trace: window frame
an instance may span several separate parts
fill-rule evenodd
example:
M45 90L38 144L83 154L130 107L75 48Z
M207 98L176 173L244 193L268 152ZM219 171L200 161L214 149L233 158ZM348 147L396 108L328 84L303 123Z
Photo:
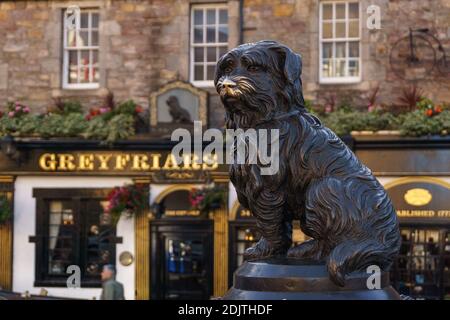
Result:
M189 46L189 80L194 86L199 87L214 87L214 80L194 80L194 69L195 65L194 58L194 49L197 47L215 47L215 48L226 45L228 50L230 41L229 40L230 36L229 31L230 31L229 24L229 8L227 3L207 3L203 4L192 4L190 8L190 18L189 31L190 35ZM217 11L221 9L226 9L228 17L227 26L228 35L226 44L221 42L208 43L204 42L200 44L194 42L194 9L201 9L205 12L206 9L210 9L213 8ZM218 40L218 36L219 24L217 19L215 25L216 36L216 40ZM206 28L206 23L203 23L203 36L205 40L206 34L205 30ZM206 57L204 57L203 66L207 66L209 62L205 62ZM207 72L205 67L204 74ZM218 62L216 60L215 64Z
M107 196L111 189L90 189L68 188L34 188L32 197L36 198L36 235L30 238L35 244L35 273L34 286L38 287L42 286L51 287L67 287L67 278L71 274L57 275L53 275L49 273L48 267L49 249L48 250L50 212L47 205L51 201L70 201L75 221L78 221L79 232L76 236L76 241L73 245L73 249L74 259L78 265L85 262L85 257L88 249L83 247L87 240L85 229L86 225L87 217L82 217L82 206L83 200L106 200ZM101 279L94 279L81 270L81 287L92 288L96 288L101 287ZM111 240L112 246L112 250L111 255L113 264L117 263L116 258L117 244L122 242L122 238L117 236L117 230L116 226L112 226L112 236Z
M81 8L81 13L89 12L89 24L87 29L89 34L89 39L92 29L91 23L92 19L92 13L97 13L99 16L99 26L96 28L99 36L97 46L71 47L67 46L67 35L65 13L66 15L66 10L62 10L62 32L63 30L62 49L63 58L62 61L62 88L69 90L77 90L96 89L100 88L100 78L98 82L82 83L69 83L68 79L69 73L69 52L72 50L77 51L83 50L87 50L91 51L97 50L98 54L98 60L100 57L100 12L99 8ZM79 63L80 56L81 55L77 54L77 59ZM99 73L100 65L97 61L98 66L97 67ZM92 61L92 57L90 52L90 61ZM79 68L79 64L77 64L77 68Z
M320 1L319 8L319 82L321 84L347 84L358 83L362 81L362 45L361 41L362 37L362 28L361 1L357 0L350 0L342 1L337 0L333 1ZM359 45L359 55L358 60L359 68L359 72L358 76L330 77L323 77L323 43L335 43L342 42L346 44L346 55L345 57L346 61L345 72L348 73L349 46L348 43L353 41L357 41ZM335 38L335 8L336 4L345 4L346 15L346 19L342 20L346 22L346 37L342 38ZM358 32L359 36L354 38L347 37L349 22L349 12L348 8L350 3L358 3ZM323 6L326 4L332 4L332 23L333 37L329 39L323 39ZM335 49L333 49L333 53L332 56L335 57Z

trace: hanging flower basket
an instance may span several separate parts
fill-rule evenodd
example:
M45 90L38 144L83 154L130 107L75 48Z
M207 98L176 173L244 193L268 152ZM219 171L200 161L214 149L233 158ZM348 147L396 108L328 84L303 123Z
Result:
M213 210L217 209L221 207L225 204L226 200L226 191L224 187L220 186L213 185L203 188L194 188L190 191L189 198L190 203L193 210L198 210L202 213L206 213Z
M106 214L109 214L111 217L111 221L116 225L122 214L129 218L144 208L147 200L143 185L128 184L121 187L115 187L108 195L108 199L109 203Z
M0 195L0 225L5 224L9 221L10 221L12 213L11 212L11 207L10 202L7 197L6 195Z

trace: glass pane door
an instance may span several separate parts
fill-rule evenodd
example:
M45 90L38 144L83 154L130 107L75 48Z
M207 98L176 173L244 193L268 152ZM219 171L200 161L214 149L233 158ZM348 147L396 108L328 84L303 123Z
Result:
M450 253L450 243L447 245L449 232L447 230L438 228L427 228L411 227L409 228L401 228L402 244L398 257L392 272L393 282L398 292L418 299L440 299L449 294L449 272L448 272L450 261L448 258Z
M201 238L197 239L193 237L180 238L176 237L167 237L166 242L165 293L165 299L201 299L207 297L207 270L205 264L205 246Z

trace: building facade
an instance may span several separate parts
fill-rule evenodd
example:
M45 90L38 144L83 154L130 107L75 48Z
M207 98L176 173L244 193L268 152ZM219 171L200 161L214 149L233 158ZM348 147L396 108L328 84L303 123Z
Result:
M160 113L158 97L169 100L168 89L197 105L198 118L205 127L223 128L224 112L212 83L216 60L226 51L242 43L268 39L280 41L303 55L303 85L306 99L322 104L334 93L338 100L364 107L368 92L379 87L381 100L387 104L396 99L399 91L413 83L396 77L390 62L390 50L410 27L428 27L446 48L450 43L450 2L446 0L411 1L407 0L342 0L330 1L308 0L230 0L226 1L180 0L87 0L83 1L1 1L0 6L0 106L14 100L29 105L34 112L44 112L55 98L81 101L85 107L99 106L110 91L118 101L133 99L147 110L148 133L107 147L98 141L74 139L3 139L0 160L0 193L13 204L13 216L10 222L0 226L0 286L8 290L38 294L44 287L50 295L89 299L100 295L99 271L103 263L116 263L119 281L124 282L126 299L151 299L204 298L223 295L231 284L233 271L241 264L243 251L259 238L251 215L240 207L225 165L172 167L169 155L173 145L159 129L168 111ZM387 188L399 211L404 245L392 272L398 291L414 296L441 299L449 295L450 253L450 219L448 197L450 191L449 138L398 139L386 138L351 138L347 142ZM115 227L102 222L107 192L126 183L144 184L149 203L139 215L123 216ZM205 214L193 213L189 203L189 191L212 182L227 189L227 203ZM433 70L419 84L429 97L439 102L450 102L450 79ZM67 287L68 265L80 266L81 288ZM369 29L367 24L371 4L380 8L381 29ZM293 241L303 241L305 237L296 225ZM79 21L71 22L73 6L80 9Z

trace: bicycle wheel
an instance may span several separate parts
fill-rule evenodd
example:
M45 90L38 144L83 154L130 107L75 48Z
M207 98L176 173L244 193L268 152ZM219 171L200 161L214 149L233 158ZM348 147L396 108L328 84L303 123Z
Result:
M431 43L424 36L413 34L413 41L414 45L413 54L411 54L410 39L409 37L402 38L394 44L390 54L390 65L393 72L399 77L405 80L416 80L423 79L432 72L436 62L436 53Z
M446 59L446 57L445 56L441 56L436 62L436 65L439 72L441 76L449 76L450 74L450 61Z

